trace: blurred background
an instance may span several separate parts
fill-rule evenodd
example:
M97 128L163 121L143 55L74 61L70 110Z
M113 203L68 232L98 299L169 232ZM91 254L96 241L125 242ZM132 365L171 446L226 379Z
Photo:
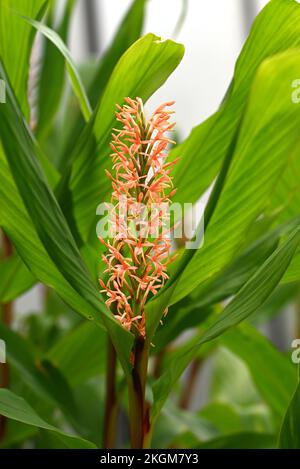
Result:
M251 26L253 19L264 6L268 0L188 0L148 0L144 33L151 32L164 38L172 38L185 45L186 53L180 65L167 82L151 99L148 105L150 109L163 101L176 100L176 117L179 139L185 138L193 128L215 111L222 100L232 78L234 65ZM125 12L131 4L131 0L77 0L68 41L72 56L78 64L89 63L103 54L109 45ZM282 350L289 348L294 335L294 306L285 306L281 314L262 326L264 333ZM43 294L42 287L38 286L17 300L14 306L16 317L20 319L30 312L42 310ZM201 374L201 380L208 380L210 371L209 361ZM58 0L56 12L58 19L64 5L64 0ZM193 405L197 408L201 403L196 398ZM206 397L202 390L200 399L205 402Z

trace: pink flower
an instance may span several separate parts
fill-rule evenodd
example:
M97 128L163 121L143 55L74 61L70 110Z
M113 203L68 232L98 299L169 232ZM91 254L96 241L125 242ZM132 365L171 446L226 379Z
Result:
M158 107L151 117L146 121L141 98L125 98L125 105L117 107L116 118L120 125L112 134L112 173L106 172L112 183L112 192L111 201L113 205L111 220L117 232L115 237L107 241L99 239L108 248L103 258L107 268L108 279L106 283L100 278L101 291L107 295L106 303L123 327L137 334L145 336L145 302L161 289L168 278L167 265L174 259L169 258L171 247L168 207L171 195L175 193L170 172L176 161L165 163L168 145L174 142L166 135L173 130L175 124L170 122L171 111L167 109L174 102L167 102ZM124 199L127 207L126 220L121 209Z

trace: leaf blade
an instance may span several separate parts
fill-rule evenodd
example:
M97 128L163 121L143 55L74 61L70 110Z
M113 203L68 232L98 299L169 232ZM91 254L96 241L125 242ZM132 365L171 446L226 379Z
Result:
M154 395L154 404L152 412L153 419L156 418L159 412L174 384L189 363L200 346L216 338L229 329L235 326L248 317L265 301L279 282L288 266L300 242L300 226L298 226L290 235L286 241L281 244L260 268L241 289L216 320L203 334L197 346L184 351L180 357L176 356L176 363L170 364L168 369L154 385L153 389Z
M6 417L26 424L53 432L59 436L68 448L76 448L95 449L96 447L93 443L78 437L71 435L48 423L38 415L26 401L12 392L6 389L0 389L0 414Z

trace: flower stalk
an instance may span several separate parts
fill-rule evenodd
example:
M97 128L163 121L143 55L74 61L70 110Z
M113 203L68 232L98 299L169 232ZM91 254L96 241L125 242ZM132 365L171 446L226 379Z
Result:
M160 290L168 278L167 267L172 260L170 256L171 244L171 233L169 208L174 191L170 172L176 161L166 163L167 150L170 143L175 143L166 135L173 130L175 124L169 121L172 113L168 108L174 102L169 102L159 106L147 121L145 115L142 100L126 98L123 107L117 106L116 119L120 128L113 129L112 140L112 172L105 172L112 183L112 193L109 211L109 236L99 236L100 241L106 248L106 252L102 257L106 267L106 281L100 278L101 292L107 295L106 304L124 328L134 334L135 339L131 357L132 373L128 383L131 443L133 448L145 447L150 436L149 407L145 400L148 361L150 344L146 337L145 308L146 302Z
M131 377L128 383L129 405L129 413L130 435L132 449L144 448L148 448L148 439L150 432L149 406L145 398L147 375L149 352L149 348L143 336L136 337L134 348L134 360Z

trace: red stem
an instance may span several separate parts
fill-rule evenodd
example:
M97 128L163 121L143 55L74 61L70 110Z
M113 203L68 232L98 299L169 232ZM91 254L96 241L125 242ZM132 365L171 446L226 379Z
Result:
M183 409L188 409L190 406L194 391L197 380L198 375L201 365L201 360L197 359L191 363L191 366L187 380L183 389L183 390L179 403L179 407Z
M129 420L130 426L131 448L136 449L148 448L151 434L149 411L151 409L145 399L145 395L149 352L149 346L143 336L138 336L135 341L134 350L134 361L131 378L128 383L129 401Z

